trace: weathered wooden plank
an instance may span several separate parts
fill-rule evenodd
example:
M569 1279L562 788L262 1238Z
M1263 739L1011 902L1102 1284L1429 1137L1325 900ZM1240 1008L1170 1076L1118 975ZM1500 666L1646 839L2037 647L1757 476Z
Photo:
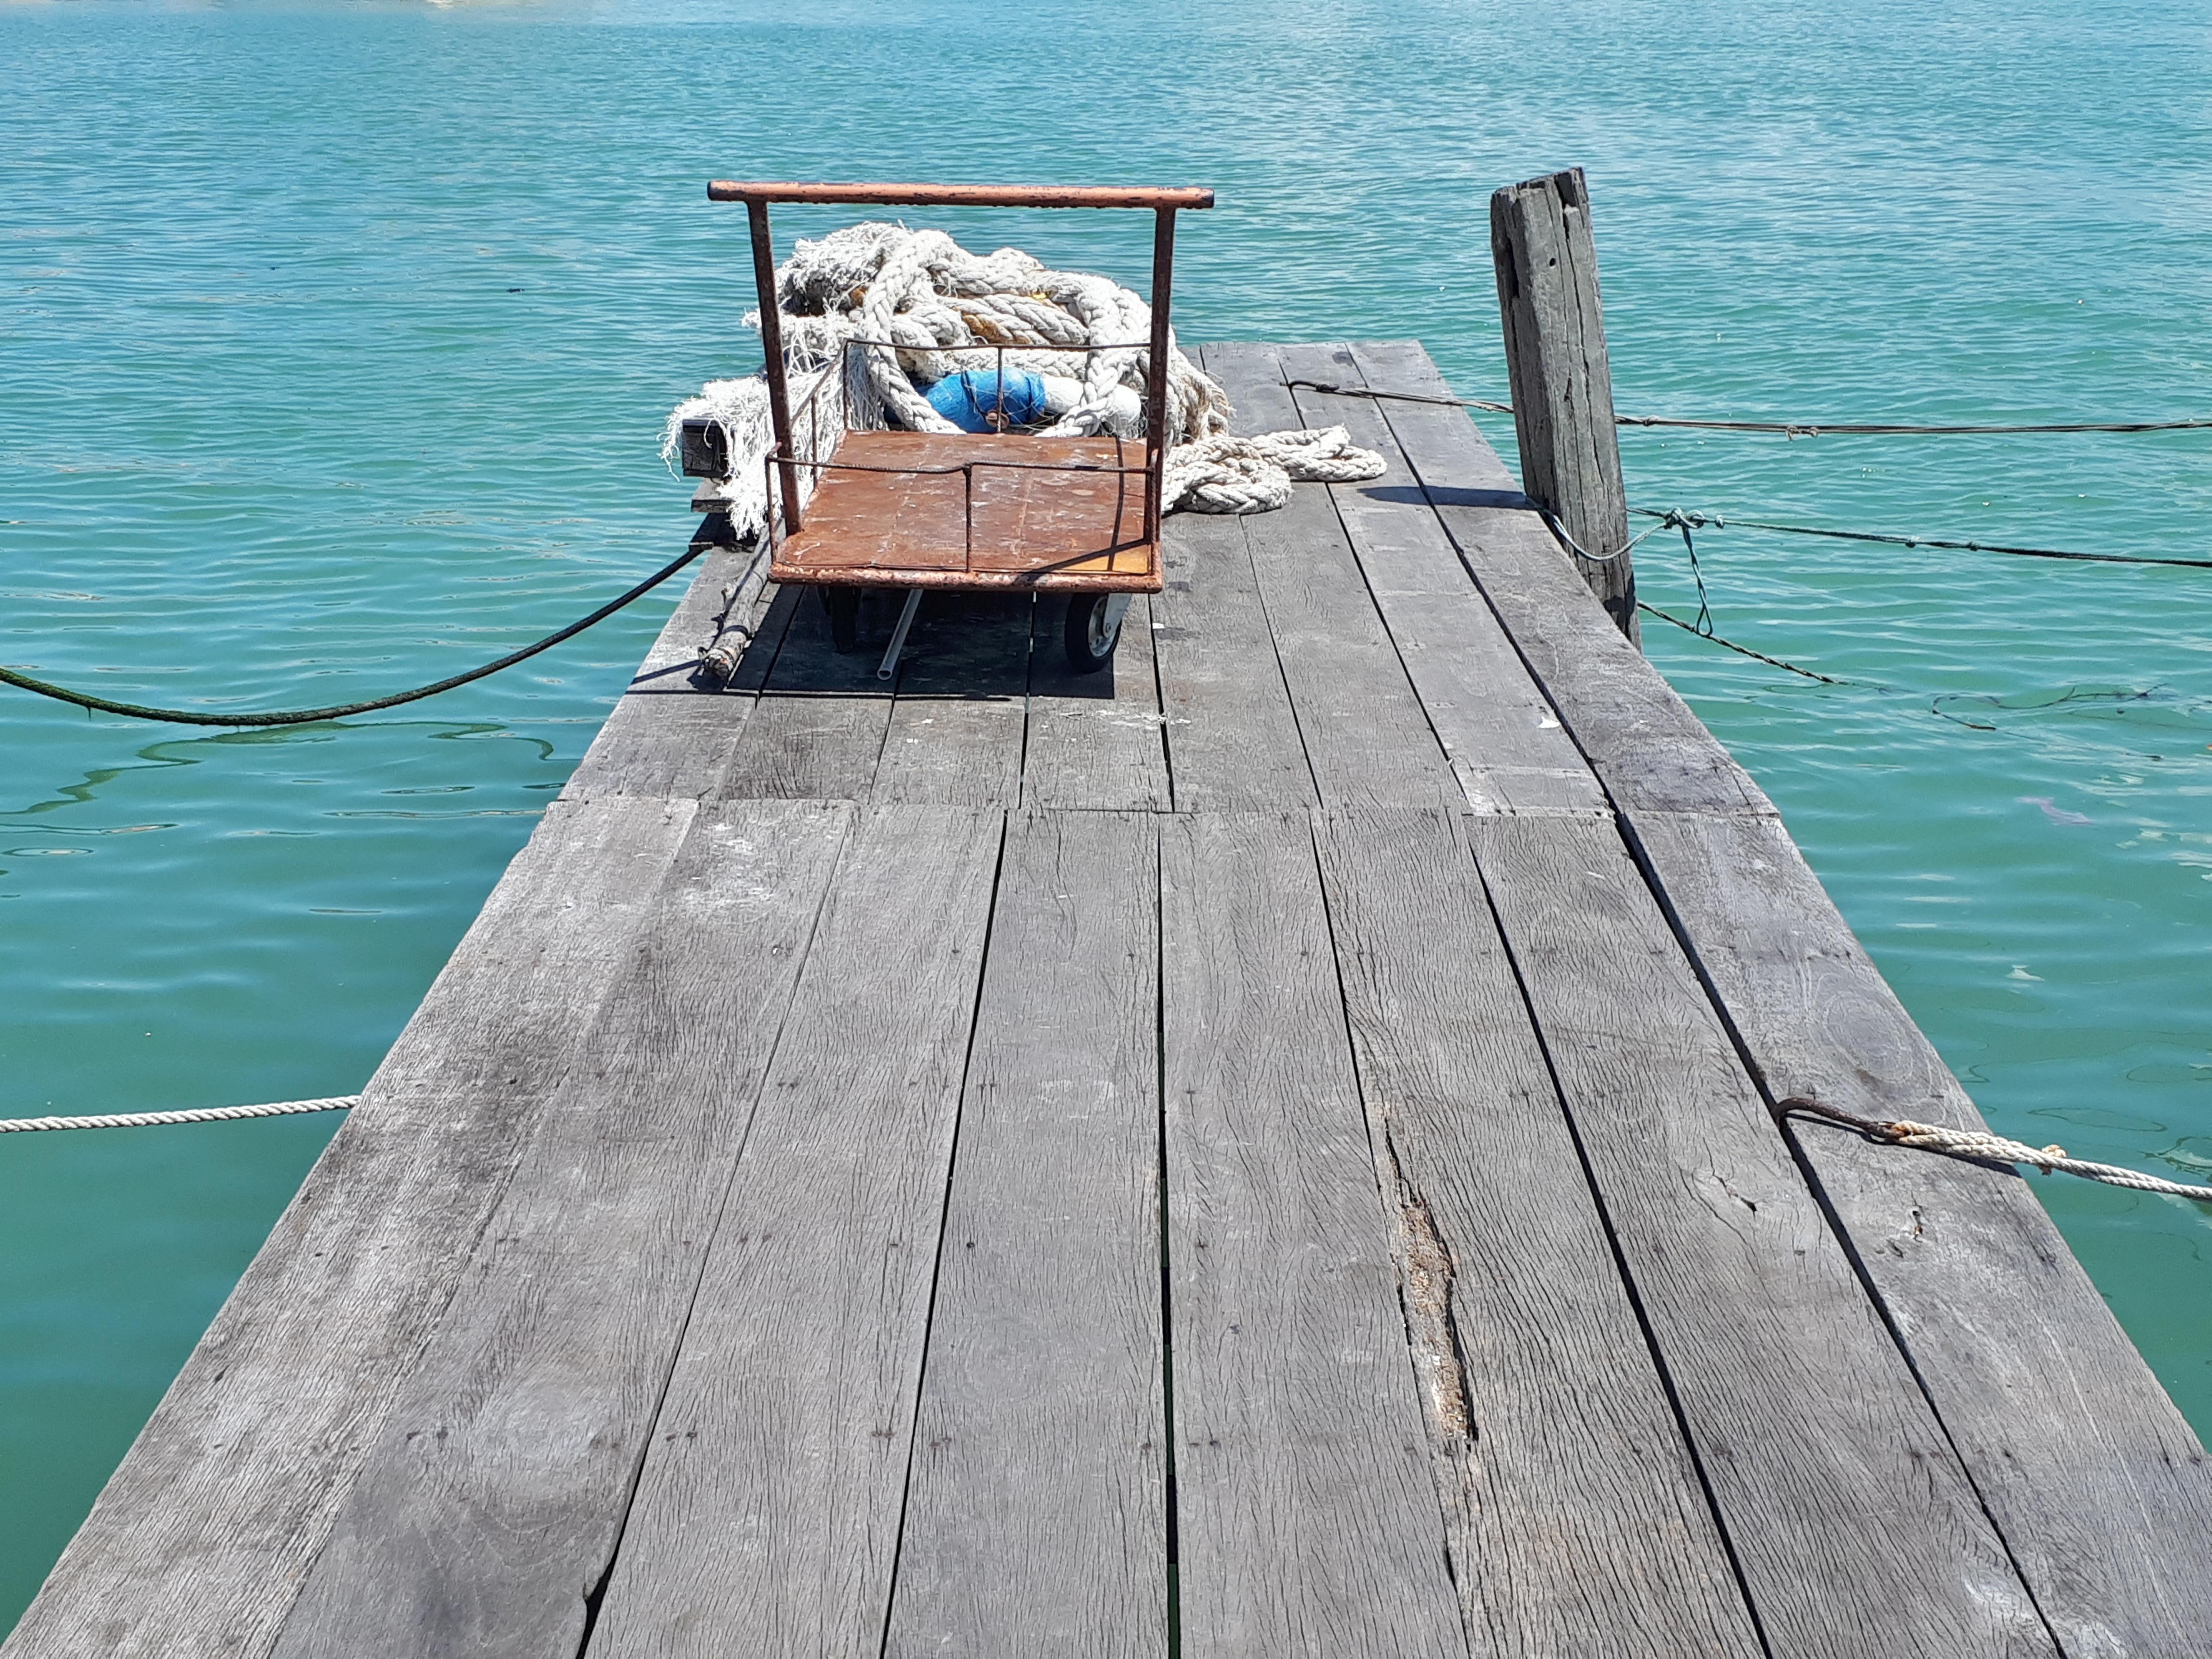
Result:
M1513 642L1614 800L1624 808L1771 813L1771 804L1639 652L1603 618L1606 615L1463 411L1430 404L1387 400L1378 404L1443 522ZM1451 394L1417 342L1356 343L1352 349L1371 387L1433 397Z
M1187 512L1170 516L1164 523L1163 548L1166 589L1152 601L1157 658L1176 805L1179 810L1279 809L1318 800L1242 526L1236 518Z
M811 590L799 590L787 603L788 623L760 690L757 706L732 752L728 769L732 792L761 798L867 799L870 796L889 724L894 686L875 678L882 645L842 654L836 651L819 599Z
M2048 1655L2057 1651L1939 1424L1796 1166L1649 890L1610 824L1577 817L1469 817L1473 844L1632 1284L1672 1385L1766 1638L1775 1653L1883 1656Z
M1574 168L1499 189L1490 198L1491 238L1524 487L1531 499L1560 521L1571 542L1570 556L1617 626L1633 642L1640 642L1627 514L1618 447L1587 183L1582 169Z
M1013 806L1020 796L1034 595L934 592L924 595L901 671L872 798L878 800Z
M1381 617L1325 486L1297 486L1286 507L1241 520L1314 779L1324 804L1455 805L1462 793ZM1273 347L1231 344L1209 348L1206 362L1252 430L1295 427L1299 421Z
M1355 442L1384 455L1389 470L1372 483L1330 486L1330 494L1405 670L1474 811L1602 813L1608 809L1595 778L1466 570L1374 400L1292 386L1304 426L1345 425ZM1330 385L1364 386L1358 363L1346 347L1285 346L1279 357L1286 377Z
M1020 817L1009 823L940 1257L886 1654L895 1659L952 1654L1158 1656L1168 1650L1166 1469L1159 1194L1158 832L1152 817L1085 812Z
M2178 1654L2196 1650L2212 1617L2212 1464L2058 1235L2027 1182L2011 1173L1866 1142L1844 1130L1799 1118L1790 1130L1890 1318L2025 1578L2068 1654ZM1771 1098L1808 1097L1866 1115L1983 1127L1983 1119L1858 945L1779 823L1771 820L1641 813L1632 833Z
M701 800L720 794L727 787L741 738L756 708L756 697L747 690L725 690L672 695L627 695L618 700L581 762L563 787L562 799L571 803L619 796Z
M753 1652L875 1659L882 1644L946 1184L1001 835L1001 814L930 806L880 806L867 810L842 861L732 1182L588 1650L593 1659L645 1654Z
M354 1487L277 1644L285 1659L368 1653L465 1656L577 1652L592 1596L609 1568L715 1221L853 809L842 804L744 800L702 808L672 866L665 891L584 1045L590 1058L539 1115L465 1276Z
M711 553L623 696L618 699L562 793L571 801L607 795L675 796L699 799L720 793L726 781L739 738L754 709L754 696L775 653L790 613L789 604L776 605L776 592L762 583L750 552L720 547ZM726 604L748 644L733 672L721 687L696 682L691 666ZM711 520L698 532L702 538L713 534Z
M190 1358L5 1646L11 1659L78 1659L88 1654L176 1659L265 1655L337 1510L448 1298L519 1152L519 1132L568 1076L586 1029L696 811L692 803L617 797L580 805L556 803L508 872Z
M1137 595L1127 613L1119 646L1108 670L1080 676L1068 667L1062 643L1065 607L1054 599L1041 597L1034 610L1024 787L1024 804L1036 809L1066 808L1164 811L1170 806L1170 793L1147 595Z
M1255 575L1242 524L1232 517L1180 513L1166 520L1164 533L1166 588L1152 600L1156 647L1175 803L1181 811L1280 809L1318 799Z
M1478 1651L1505 1655L1759 1655L1759 1638L1675 1415L1642 1336L1540 1043L1458 824L1442 811L1328 813L1317 825L1335 949L1385 1200L1396 1214L1401 1298L1423 1389L1455 1584Z
M1162 923L1168 1238L1182 1649L1219 1659L1292 1654L1435 1656L1469 1650L1443 1546L1445 1536L1368 1136L1354 1077L1310 830L1304 817L1220 813L1169 821L1163 829Z

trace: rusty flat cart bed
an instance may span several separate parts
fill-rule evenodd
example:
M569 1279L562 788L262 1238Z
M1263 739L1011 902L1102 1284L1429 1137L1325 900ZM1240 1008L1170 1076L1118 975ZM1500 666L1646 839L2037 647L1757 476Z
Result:
M1066 635L1071 663L1084 672L1103 668L1115 647L1130 594L1162 591L1159 526L1163 505L1174 219L1177 210L1212 206L1207 190L715 182L709 198L747 204L775 437L768 533L772 580L820 588L841 650L854 647L859 590L872 586L910 590L885 667L888 674L924 589L1025 589L1070 596ZM1147 209L1156 215L1150 339L1066 349L1085 352L1139 345L1148 353L1142 441L1109 435L1049 438L1004 432L847 431L844 410L837 412L835 447L825 459L818 441L824 378L802 409L793 410L783 346L769 207L773 202L885 206L939 205ZM802 458L793 440L801 416L817 440ZM890 342L850 342L872 349Z

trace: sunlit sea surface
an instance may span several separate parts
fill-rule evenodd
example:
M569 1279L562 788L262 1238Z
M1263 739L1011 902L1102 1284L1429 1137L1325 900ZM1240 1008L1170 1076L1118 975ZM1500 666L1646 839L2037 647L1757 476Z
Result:
M692 524L655 452L664 412L705 378L751 368L741 218L702 199L711 175L1207 183L1222 205L1183 226L1176 303L1185 338L1419 337L1466 393L1504 391L1485 204L1493 186L1572 162L1590 171L1619 405L1627 413L1970 422L2212 414L2212 83L2203 9L2144 0L1377 3L666 4L0 4L0 660L121 697L223 708L326 704L441 677L551 629L672 556ZM2212 574L1820 542L1728 528L1696 547L1719 632L1851 684L1820 686L1649 623L1649 652L1765 789L1893 986L2001 1131L2165 1174L2212 1175ZM672 592L520 670L430 703L338 726L215 737L99 717L0 690L0 1115L95 1112L301 1097L358 1088L577 759L672 601ZM0 1629L11 1623L334 1127L327 1118L0 1139ZM1629 434L1622 444L1634 504L2100 551L2212 557L2212 434L1934 440ZM2179 1202L2041 1179L2035 1188L2199 1432L2212 1429L2212 1218ZM965 239L1142 281L1146 226L1088 214L940 220ZM1685 616L1698 607L1685 549L1668 533L1638 550L1646 597Z

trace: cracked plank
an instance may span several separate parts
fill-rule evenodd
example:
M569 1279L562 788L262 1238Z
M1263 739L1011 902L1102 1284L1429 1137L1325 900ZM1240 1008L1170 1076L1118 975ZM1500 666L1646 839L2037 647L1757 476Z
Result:
M1421 1405L1408 1359L1389 1243L1353 1072L1309 825L1297 816L1218 814L1167 822L1162 855L1163 994L1170 1281L1182 1650L1212 1659L1270 1659L1305 1653L1417 1659L1469 1651L1446 1560Z
M1476 1650L1503 1655L1572 1656L1632 1652L1755 1659L1760 1644L1680 1426L1652 1362L1474 862L1454 820L1440 811L1322 814L1316 832L1364 1098L1382 1182L1401 1217L1398 1250L1407 1324L1425 1398L1454 1572Z

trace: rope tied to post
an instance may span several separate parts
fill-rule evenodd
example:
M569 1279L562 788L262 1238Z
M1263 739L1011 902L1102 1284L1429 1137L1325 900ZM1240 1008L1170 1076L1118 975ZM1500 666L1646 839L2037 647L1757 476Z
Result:
M2177 1182L2121 1166L2070 1158L2058 1145L2039 1147L1984 1130L1960 1129L1905 1120L1876 1120L1801 1097L1790 1097L1775 1103L1776 1116L1802 1115L1815 1117L1856 1130L1874 1141L1933 1152L1967 1161L2033 1165L2046 1173L2063 1173L2121 1188L2203 1202L2212 1202L2212 1187Z

